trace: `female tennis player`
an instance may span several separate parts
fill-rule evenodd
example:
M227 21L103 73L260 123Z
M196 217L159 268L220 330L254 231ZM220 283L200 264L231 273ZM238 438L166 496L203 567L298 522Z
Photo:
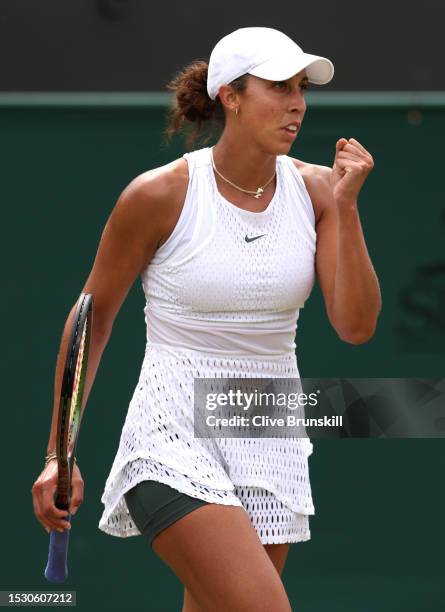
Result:
M365 245L358 211L358 195L374 163L371 155L356 139L340 137L333 145L333 168L313 164L288 156L306 113L304 91L308 83L325 84L333 78L333 65L328 59L306 53L282 32L267 28L241 28L219 40L207 62L198 61L186 66L167 86L177 94L166 131L168 137L185 129L191 146L206 126L220 120L223 129L215 145L192 150L181 158L137 176L121 193L102 234L94 265L82 291L93 295L95 306L86 391L87 396L117 314L133 282L140 275L146 299L147 344L139 379L129 406L117 453L103 492L104 511L98 528L119 538L141 534L185 586L183 611L287 611L292 609L280 576L291 544L310 539L308 518L314 511L307 465L313 445L307 437L289 439L252 437L201 438L193 435L193 379L298 377L295 337L298 316L317 278L322 289L328 318L341 340L356 345L372 338L381 306L379 284ZM52 500L57 478L57 464L51 461L33 487L35 513L45 529L66 528L65 513L56 509ZM83 501L83 481L77 464L74 469L71 509L75 511ZM56 432L54 421L47 451L53 450ZM61 354L68 338L62 335ZM55 378L62 376L59 362Z

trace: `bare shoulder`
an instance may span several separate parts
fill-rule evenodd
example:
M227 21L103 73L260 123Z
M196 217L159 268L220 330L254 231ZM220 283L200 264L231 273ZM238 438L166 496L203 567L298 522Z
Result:
M179 158L165 165L144 172L132 179L130 183L125 187L119 197L111 217L125 217L125 224L139 224L139 231L146 232L150 237L150 241L156 238L156 248L165 242L178 220L186 195L189 177L188 172L188 164L184 158Z
M101 332L108 336L111 330L118 311L135 279L143 272L153 256L164 236L168 223L176 215L176 209L182 205L188 182L187 160L176 160L166 165L146 172L135 177L122 191L105 225L91 271L82 291L95 295L95 325Z
M135 177L124 189L123 194L130 195L136 197L163 198L167 197L179 187L183 184L187 184L188 178L188 165L184 158L179 158L167 164L147 171Z
M291 158L296 167L299 171L304 181L307 190L311 199L314 209L316 219L317 223L320 219L324 210L328 207L333 205L332 189L330 183L332 168L326 166L305 162L295 158Z

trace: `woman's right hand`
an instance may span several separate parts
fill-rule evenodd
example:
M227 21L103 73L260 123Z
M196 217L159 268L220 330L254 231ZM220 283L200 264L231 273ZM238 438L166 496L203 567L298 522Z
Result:
M66 510L61 510L57 508L54 501L58 479L58 463L55 458L48 463L32 486L32 495L34 512L37 518L47 532L54 530L63 531L71 528L71 524L66 519L68 515ZM75 463L73 469L71 485L71 496L69 512L74 515L78 508L83 501L84 487L84 482L77 464Z

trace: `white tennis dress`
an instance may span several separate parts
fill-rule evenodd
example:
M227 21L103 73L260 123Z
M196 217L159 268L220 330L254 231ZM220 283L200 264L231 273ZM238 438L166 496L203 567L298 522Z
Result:
M105 508L98 527L108 534L123 537L140 534L128 511L123 494L142 480L154 480L167 484L188 495L213 503L245 507L263 544L304 541L310 538L308 515L314 514L307 460L313 449L309 438L199 438L194 435L193 404L194 377L299 378L294 341L298 315L314 285L316 240L314 211L302 177L288 156L277 156L277 177L275 194L264 212L246 211L230 203L218 191L211 160L211 150L207 147L183 155L189 164L189 184L182 211L171 236L158 250L141 276L146 302L144 310L147 329L147 344L138 382L129 405L117 452L101 498Z

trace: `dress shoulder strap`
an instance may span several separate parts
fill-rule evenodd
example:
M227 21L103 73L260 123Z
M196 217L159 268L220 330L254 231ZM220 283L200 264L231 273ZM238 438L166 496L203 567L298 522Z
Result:
M183 154L183 157L187 160L189 176L188 186L183 207L173 231L167 240L156 252L152 260L152 264L175 263L182 262L191 256L206 238L211 238L214 229L215 213L212 203L207 174L203 169L209 162L209 156L208 147Z
M293 160L287 155L280 156L281 162L283 181L283 189L290 205L291 212L294 217L301 232L314 248L316 238L315 223L315 214L313 204L300 171L297 168Z

